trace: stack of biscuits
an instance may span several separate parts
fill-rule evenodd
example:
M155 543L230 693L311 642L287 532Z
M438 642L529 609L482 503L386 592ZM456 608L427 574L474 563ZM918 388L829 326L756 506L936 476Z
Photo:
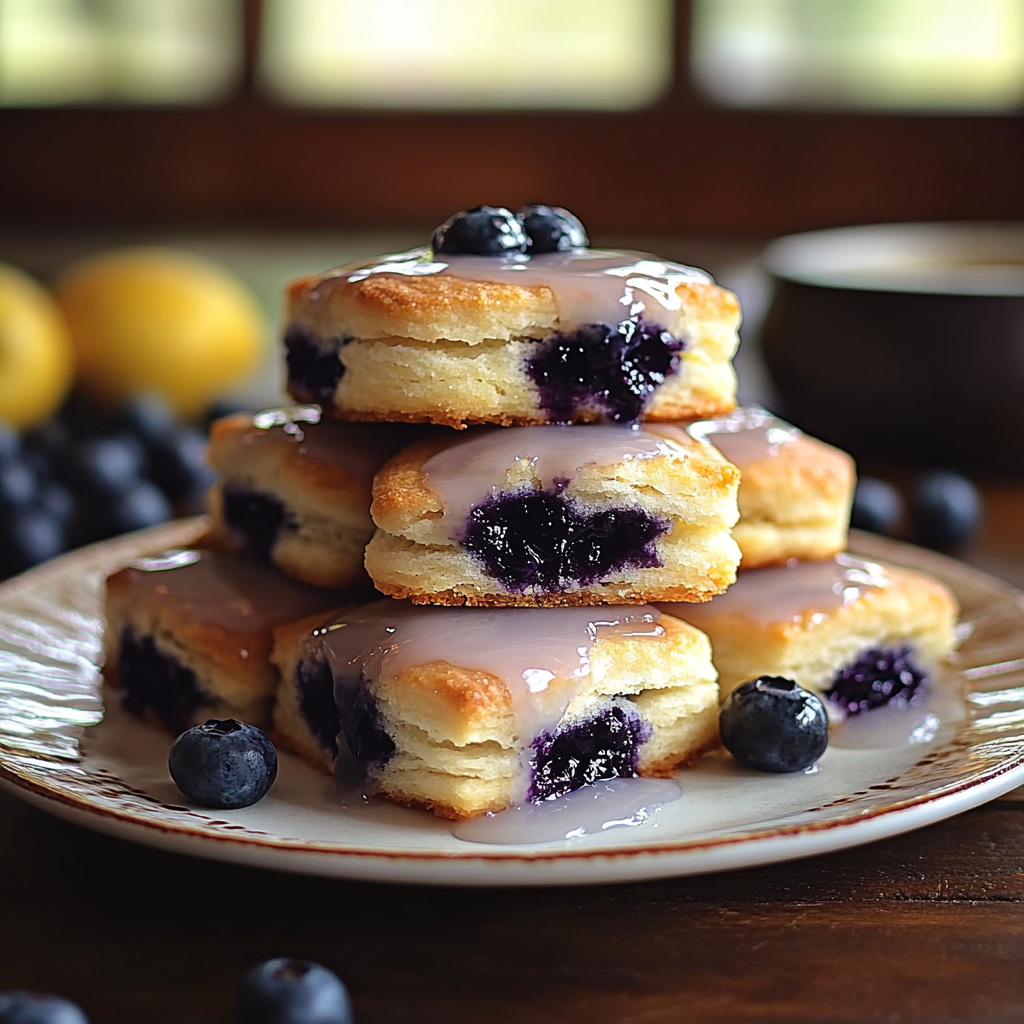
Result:
M136 562L108 580L106 676L125 708L176 732L210 715L252 721L311 763L394 800L459 819L564 795L586 784L621 776L666 776L716 746L720 692L756 675L787 675L857 713L884 701L859 694L913 690L951 649L956 606L945 587L916 574L843 555L855 473L850 458L758 409L736 410L732 359L738 342L739 302L701 271L640 254L589 249L579 223L561 210L547 212L515 223L545 227L508 250L487 249L456 214L428 248L379 258L291 284L284 341L289 395L303 405L220 420L212 429L208 459L219 475L210 497L211 532L203 548ZM515 236L514 215L498 210L490 220Z

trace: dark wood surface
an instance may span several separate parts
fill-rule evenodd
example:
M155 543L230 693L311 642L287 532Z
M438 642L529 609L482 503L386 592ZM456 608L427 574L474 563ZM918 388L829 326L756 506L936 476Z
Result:
M1024 1019L1024 790L949 821L859 849L761 869L651 883L578 889L478 890L376 886L277 874L171 855L100 836L54 819L0 793L0 989L27 987L60 992L80 1002L95 1024L227 1024L235 981L249 965L274 955L308 956L337 970L352 990L360 1024L409 1021L657 1024L678 1021L1019 1021ZM987 527L966 558L1024 584L1024 488L989 488Z

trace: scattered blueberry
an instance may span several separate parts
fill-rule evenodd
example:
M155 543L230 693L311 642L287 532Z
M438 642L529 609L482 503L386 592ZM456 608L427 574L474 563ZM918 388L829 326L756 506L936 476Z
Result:
M57 556L65 549L66 534L63 524L48 511L30 506L13 514L5 523L5 542L0 550L0 576L21 572Z
M36 498L38 488L36 475L25 461L18 459L0 461L0 514L26 507Z
M588 247L589 240L583 225L573 214L562 208L536 204L521 208L517 214L527 236L527 253L533 255Z
M173 517L173 509L164 492L147 480L137 480L121 493L112 497L101 499L101 504L96 507L94 520L96 536L110 536L154 526L167 521Z
M39 508L43 509L64 525L69 524L73 519L76 509L76 502L73 494L68 488L54 480L44 480L40 486L37 494L35 503Z
M204 492L213 483L214 473L205 463L206 436L197 429L192 427L175 428L151 447L151 469L153 478L172 501L179 501Z
M121 421L123 428L138 437L147 447L162 442L173 434L178 426L174 412L166 401L159 394L145 393L134 397L121 412Z
M0 992L0 1024L89 1024L85 1015L77 1005L58 996L24 991Z
M20 437L18 433L4 422L0 421L0 462L9 460L15 458L19 453L21 446Z
M911 515L914 541L925 546L938 549L951 549L964 544L971 539L979 527L982 516L982 500L976 487L963 476L949 471L934 471L920 476L911 493Z
M899 492L893 486L882 480L870 477L865 477L858 480L853 500L851 515L851 527L886 536L892 536L896 531L903 517L903 502Z
M333 972L311 961L278 957L253 968L244 975L236 995L235 1010L235 1024L351 1024L353 1017L350 998L345 986Z
M481 206L455 214L435 231L432 241L434 253L453 254L470 254L487 256L520 253L527 251L528 239L521 223L508 209L501 207Z
M221 721L210 719L202 725L189 729L181 734L173 744L169 757L169 770L174 781L185 796L201 806L224 809L232 809L250 806L265 796L276 777L278 762L276 751L268 737L256 727L230 719Z
M809 768L824 752L828 743L828 717L821 700L814 694L799 687L794 681L782 677L764 676L740 685L727 696L720 710L719 723L722 742L736 760L746 767L765 772L788 773Z
M146 469L146 456L142 444L131 435L123 434L107 437L88 437L72 443L67 450L63 459L64 474L77 491L103 499L125 492L140 479Z

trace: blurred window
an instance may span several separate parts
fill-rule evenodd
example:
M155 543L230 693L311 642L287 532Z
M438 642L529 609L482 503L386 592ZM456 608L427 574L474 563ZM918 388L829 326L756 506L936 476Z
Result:
M650 104L667 90L672 80L674 53L673 0L264 0L259 81L268 94L289 104L375 108L521 108L631 109Z
M0 0L0 106L48 106L89 103L200 104L220 100L238 88L242 70L242 0Z
M1020 0L694 0L691 65L695 83L716 101L730 106L965 111L1001 111L1024 103L1024 2Z

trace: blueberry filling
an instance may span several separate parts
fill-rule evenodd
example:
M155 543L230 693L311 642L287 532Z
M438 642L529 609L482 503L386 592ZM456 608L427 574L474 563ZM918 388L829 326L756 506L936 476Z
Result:
M151 636L137 637L132 630L127 629L122 633L120 654L117 667L122 706L129 712L139 717L152 714L168 729L177 735L189 727L198 709L213 699L200 689L194 672L157 648Z
M650 728L643 723L636 709L629 700L619 698L611 701L610 706L592 718L575 722L558 730L554 734L546 733L534 743L532 756L533 776L527 799L534 802L564 795L594 782L636 776L639 745L650 735Z
M614 422L633 422L638 419L647 401L657 387L678 370L679 354L685 343L658 327L642 321L628 320L618 325L586 324L571 332L555 332L539 344L539 351L526 361L527 374L538 388L541 406L549 422L567 423L578 410L596 411Z
M575 585L589 585L622 568L655 568L662 564L655 547L656 539L668 531L669 524L637 508L611 508L594 512L582 509L563 494L540 490L501 493L472 508L460 543L485 569L509 591L522 592L532 587L546 592L566 590Z
M301 661L296 670L296 681L299 710L308 728L321 747L326 750L335 758L338 753L338 736L340 729L340 715L334 699L333 677L329 664L323 657Z
M384 728L377 706L364 676L356 679L342 681L334 690L340 726L340 738L344 740L344 749L339 749L338 776L341 781L360 781L369 767L380 767L387 763L395 753L395 744Z
M889 704L904 705L912 702L927 679L926 675L912 660L910 647L906 646L891 650L870 649L835 675L825 696L850 716Z
M333 409L335 390L345 371L345 367L337 356L341 349L351 338L339 337L326 342L318 342L307 329L299 326L291 326L287 331L284 338L289 392L299 401L318 403L326 410Z
M282 529L296 529L295 517L280 500L270 495L235 484L225 484L222 494L223 516L232 533L242 541L249 552L257 558L269 562L272 550Z

